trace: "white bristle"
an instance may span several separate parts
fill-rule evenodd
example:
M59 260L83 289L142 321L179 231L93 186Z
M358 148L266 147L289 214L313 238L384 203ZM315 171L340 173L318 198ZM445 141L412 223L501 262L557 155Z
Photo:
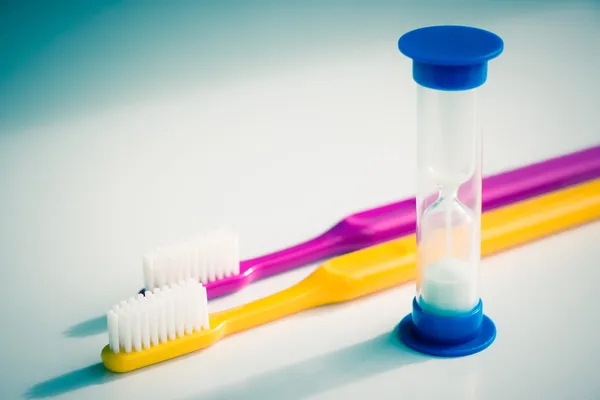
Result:
M168 340L175 340L176 336L176 327L175 304L174 298L172 290L164 290L163 294L166 307L166 324L168 336Z
M180 246L175 246L171 251L171 280L174 282L178 282L181 278L183 266L182 263L182 257L181 250Z
M203 329L209 329L208 320L208 304L205 287L194 278L150 291L115 306L107 312L109 347L115 353L121 352L129 353L133 351L138 352L199 331Z
M160 300L156 302L159 308L158 312L159 320L158 319L159 325L159 334L161 343L165 343L169 340L168 337L167 314L167 305L164 300L164 296L161 292Z
M205 330L210 328L208 314L207 307L203 307L203 305L208 304L207 293L207 289L203 286L202 286L199 291L200 301L197 303L200 304L201 309L199 311L202 322L202 326Z
M217 279L217 264L219 260L223 255L220 252L219 240L217 236L213 236L212 239L208 245L213 251L210 252L210 257L209 262L210 264L208 268L208 278L211 282Z
M173 249L166 249L163 254L164 259L162 267L164 274L165 281L162 285L167 285L175 282L174 276L176 264L173 259ZM157 261L161 261L160 257Z
M239 266L239 259L238 238L232 233L226 230L219 230L211 234L200 236L188 241L174 245L158 248L146 254L143 258L143 265L144 281L147 289L169 285L183 280L194 279L204 284L240 273Z
M123 347L126 353L130 353L132 349L131 321L131 317L128 310L121 315L123 316L119 316L119 330L123 330L123 337L122 339ZM122 327L121 325L122 322Z
M184 333L184 324L185 308L185 304L182 296L184 289L182 286L178 285L174 288L174 296L173 294L174 302L174 309L175 319L176 333L177 337L183 337Z
M198 276L201 282L208 282L208 273L209 255L204 255L207 251L205 250L206 244L201 241L196 244L196 254L199 271L198 272Z
M186 308L185 313L186 313L185 318L185 332L188 336L193 333L194 321L194 312L193 312L195 304L192 291L191 286L186 284L185 293L185 298L184 300Z
M110 310L107 314L107 320L109 339L109 343L112 351L115 353L119 352L120 347L119 342L118 320L118 316L114 310Z
M230 243L230 258L229 263L230 267L228 270L228 276L236 275L239 274L239 262L240 258L239 253L239 240L236 235Z
M148 312L149 312L148 305L148 300L144 298L141 301L141 306L140 315L141 319L142 337L142 345L144 349L150 348L150 324Z
M133 346L136 352L142 351L141 327L141 321L140 316L139 309L133 308L131 312L131 327Z
M155 287L155 275L154 271L153 262L154 258L149 255L145 255L143 259L144 277L145 283L145 287L147 288L151 288Z
M148 301L147 308L148 323L149 327L150 342L153 347L159 344L159 323L158 325L159 317L159 309L157 306L154 293L150 291L146 291L145 295Z
M191 278L191 259L190 244L186 242L182 246L182 271L183 269L182 279L187 280Z

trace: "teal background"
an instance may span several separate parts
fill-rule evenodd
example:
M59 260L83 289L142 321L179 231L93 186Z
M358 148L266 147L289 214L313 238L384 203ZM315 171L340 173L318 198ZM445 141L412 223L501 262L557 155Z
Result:
M365 44L393 47L399 33L418 26L449 21L457 24L470 22L479 13L485 13L488 24L503 18L542 12L560 7L578 8L578 4L592 2L475 0L450 2L398 0L394 1L339 0L275 1L118 1L114 0L66 1L26 1L3 1L0 15L0 133L11 132L14 127L66 117L75 112L88 112L166 92L174 92L191 84L211 86L229 84L271 74L290 65L310 65L318 57L348 56Z

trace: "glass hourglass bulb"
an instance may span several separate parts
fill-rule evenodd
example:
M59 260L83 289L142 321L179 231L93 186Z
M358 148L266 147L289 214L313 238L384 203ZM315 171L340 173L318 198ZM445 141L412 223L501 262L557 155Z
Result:
M446 185L440 187L437 200L424 211L420 223L420 231L421 241L419 251L419 263L424 267L420 281L420 298L423 308L440 314L457 313L468 311L476 305L479 299L477 284L477 265L478 259L477 242L479 238L476 217L472 210L460 201L458 195L459 185Z

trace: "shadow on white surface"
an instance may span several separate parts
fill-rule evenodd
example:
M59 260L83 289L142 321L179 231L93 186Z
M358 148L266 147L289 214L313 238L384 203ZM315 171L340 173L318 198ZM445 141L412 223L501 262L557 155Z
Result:
M398 339L395 328L392 332L386 333L364 342L327 354L256 376L252 376L239 383L222 387L209 392L186 398L186 400L199 399L242 399L249 400L254 399L283 398L287 400L300 399L337 388L386 372L408 365L426 361L428 358L405 347Z
M121 375L113 373L106 369L102 363L98 363L84 368L78 369L34 385L28 389L24 396L28 399L36 399L54 397L90 386L102 384L121 378Z
M105 333L107 328L106 316L100 316L83 321L70 327L64 332L64 336L76 338L81 337L85 337Z

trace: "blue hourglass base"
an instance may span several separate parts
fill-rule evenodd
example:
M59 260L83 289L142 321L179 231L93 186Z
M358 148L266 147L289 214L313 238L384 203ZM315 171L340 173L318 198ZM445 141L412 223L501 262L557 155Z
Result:
M483 309L481 300L471 312L458 316L434 316L423 311L415 298L413 302L413 312L404 317L398 327L398 335L405 345L421 353L441 357L459 357L473 354L482 351L492 344L496 336L496 328L492 320L483 314Z

